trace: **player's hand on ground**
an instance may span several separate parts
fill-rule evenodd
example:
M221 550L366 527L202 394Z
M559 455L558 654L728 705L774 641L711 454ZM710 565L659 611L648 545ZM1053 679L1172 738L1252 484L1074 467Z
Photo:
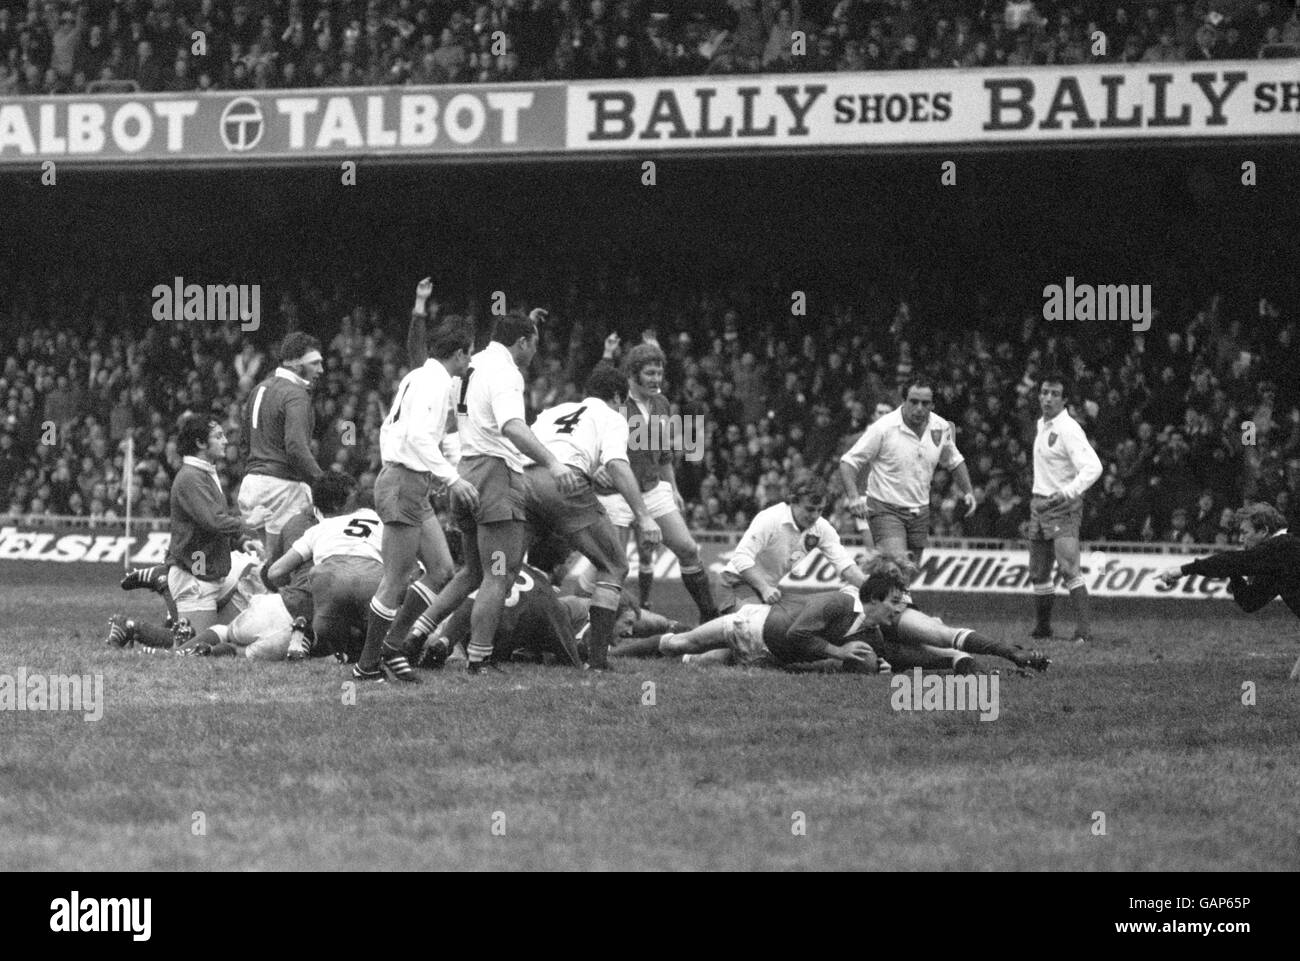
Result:
M662 533L657 523L647 514L637 520L637 535L639 543L645 545L656 545L662 542Z
M867 504L867 500L865 496L859 496L849 501L847 506L851 514L855 517L863 519L867 519L868 515Z
M460 504L470 511L477 510L479 500L478 491L473 485L463 478L458 477L448 484L448 494L453 505Z
M762 593L762 602L769 605L774 605L779 603L782 597L781 591L776 587L768 587Z
M1166 585L1171 586L1176 583L1183 575L1180 567L1172 567L1164 570L1157 575L1157 579Z
M575 493L588 483L586 477L580 472L566 465L561 464L550 471L555 480L560 493L567 495Z

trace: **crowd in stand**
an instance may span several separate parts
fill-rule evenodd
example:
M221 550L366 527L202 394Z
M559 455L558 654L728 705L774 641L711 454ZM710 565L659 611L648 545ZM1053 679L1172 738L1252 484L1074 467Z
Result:
M759 509L784 498L789 485L811 473L831 478L839 456L878 414L898 405L898 385L916 372L933 377L937 413L955 422L979 506L962 517L951 478L940 469L932 497L933 534L1010 540L1021 536L1028 509L1031 448L1037 415L1035 372L1051 366L1072 376L1072 414L1083 424L1106 469L1086 500L1085 539L1223 544L1232 540L1230 510L1252 500L1269 501L1289 515L1300 491L1300 381L1292 373L1297 321L1262 299L1242 324L1240 308L1217 298L1191 317L1159 319L1150 332L1113 338L1062 338L1030 316L1014 337L915 322L906 302L835 304L822 316L772 323L743 301L716 293L696 296L690 309L647 329L622 322L624 342L649 336L668 353L667 392L679 413L703 416L708 435L703 459L681 461L677 474L696 530L742 530ZM149 306L100 293L75 303L29 296L0 327L0 513L13 518L61 514L114 521L124 515L124 439L135 436L133 515L166 518L171 480L180 463L175 446L177 423L190 411L214 411L234 441L220 479L231 497L242 475L241 408L255 383L274 369L274 333L301 328L322 338L327 368L315 391L317 458L323 466L371 481L379 468L378 430L404 368L405 318L355 304L339 281L286 286L277 315L255 340L231 323L191 321L139 323ZM528 383L532 411L576 397L577 386L602 354L612 317L654 317L630 281L623 290L597 293L573 289L556 304ZM852 520L837 506L832 522L849 534ZM618 312L602 297L623 301Z
M304 87L525 81L797 71L855 71L1105 62L1171 62L1300 55L1300 11L1291 0L1206 0L1138 3L1113 0L367 0L79 0L0 0L0 95L81 92L94 83L126 81L145 91L236 90Z

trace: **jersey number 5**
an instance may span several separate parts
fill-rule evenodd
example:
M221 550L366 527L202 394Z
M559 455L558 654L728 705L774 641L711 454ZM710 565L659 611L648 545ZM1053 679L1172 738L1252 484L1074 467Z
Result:
M374 520L361 518L353 518L344 529L343 533L348 536L363 538L367 538L373 534L378 522Z

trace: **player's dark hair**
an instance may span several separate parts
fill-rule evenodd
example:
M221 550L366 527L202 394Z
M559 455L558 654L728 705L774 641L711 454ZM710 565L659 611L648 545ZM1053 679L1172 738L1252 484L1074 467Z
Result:
M178 452L183 456L192 456L197 455L199 451L206 449L209 437L213 429L219 425L218 421L213 418L202 415L193 415L182 423L177 439Z
M279 351L279 359L282 364L300 358L310 351L315 350L319 351L321 347L320 341L316 338L303 332L291 332L284 338Z
M530 338L537 334L537 325L532 319L520 311L514 310L503 316L497 318L492 331L491 340L502 344L508 347L516 343L521 337Z
M917 374L912 377L901 386L901 398L905 401L908 395L912 389L927 389L931 390L932 394L935 392L932 377L922 374Z
M445 360L451 357L459 350L471 351L473 344L473 326L466 318L455 316L446 319L427 335L427 344L430 355L439 360Z
M1248 520L1254 530L1263 531L1270 535L1287 526L1287 522L1283 515L1275 508L1268 504L1260 502L1246 505L1236 511L1234 518L1237 526Z
M810 500L824 505L828 497L827 485L822 478L814 476L797 482L790 488L789 499L790 503L797 503L803 500Z
M327 516L334 516L342 513L346 506L349 496L356 486L356 480L347 474L329 471L317 478L311 485L314 506Z
M1058 370L1054 369L1050 369L1041 373L1038 379L1040 391L1044 384L1060 384L1062 388L1062 393L1063 399L1068 399L1070 392L1070 383L1066 376Z
M594 397L607 402L612 402L618 397L626 397L628 391L627 378L611 367L600 365L595 368L588 377L584 386L584 395Z
M884 601L895 591L903 592L906 588L900 577L895 574L879 571L870 575L863 584L859 591L859 598L863 604Z
M666 355L658 345L643 342L632 347L628 352L624 360L624 373L627 377L635 379L645 366L656 364L662 366L666 364Z

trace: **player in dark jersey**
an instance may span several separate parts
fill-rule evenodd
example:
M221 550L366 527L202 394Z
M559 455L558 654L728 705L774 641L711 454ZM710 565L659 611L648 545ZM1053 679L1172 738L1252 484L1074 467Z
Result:
M268 562L276 560L284 549L283 527L290 518L311 506L309 484L323 473L310 448L315 425L310 391L324 369L319 340L299 331L286 335L280 349L280 366L251 392L244 413L244 442L247 446L246 472L238 493L238 506L247 527L264 531Z
M539 662L549 657L563 664L584 667L581 639L590 626L589 603L583 599L559 594L543 571L524 562L504 603L502 615L494 639L494 651L498 656ZM419 664L426 667L440 666L455 647L468 644L475 592L449 617L438 626L427 642ZM616 631L627 631L636 615L628 602L621 604L616 616Z
M641 490L646 508L663 533L663 543L678 557L684 586L699 609L702 622L717 617L718 612L707 575L702 564L698 545L691 535L684 518L684 503L677 488L669 431L663 429L671 416L671 406L661 391L666 357L657 344L641 343L630 349L623 363L629 392L626 408L629 427L628 460ZM626 544L633 520L632 511L623 498L614 492L607 472L598 471L594 478L601 503ZM652 576L652 549L642 549L639 579L641 607L647 604ZM607 354L598 366L613 366L611 354L618 340L612 336L607 342ZM583 587L589 592L595 584L584 579Z

